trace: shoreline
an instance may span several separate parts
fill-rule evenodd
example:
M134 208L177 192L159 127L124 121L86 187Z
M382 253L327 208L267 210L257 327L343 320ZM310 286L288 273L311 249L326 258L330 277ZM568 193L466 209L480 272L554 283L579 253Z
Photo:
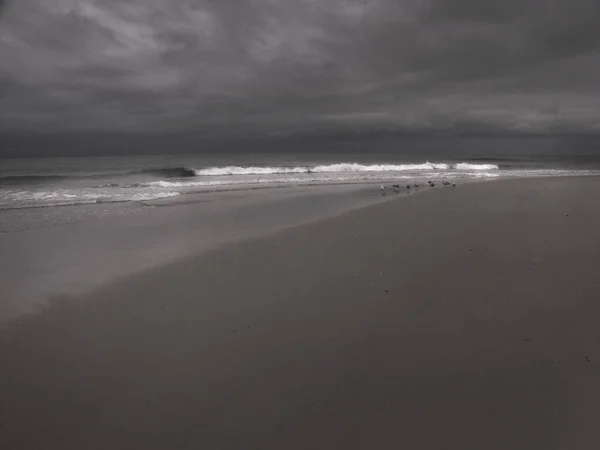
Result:
M502 175L478 178L474 177L459 178L434 176L430 177L412 176L405 178L387 178L356 181L324 182L304 182L287 184L281 183L250 184L246 185L240 184L223 185L223 188L216 188L175 192L178 195L171 195L145 200L117 200L32 206L0 208L0 211L23 211L43 209L82 207L90 207L106 205L118 206L123 205L138 205L152 207L191 203L201 203L201 201L183 201L189 196L200 196L244 192L312 188L322 189L349 186L357 188L398 182L411 184L415 182L424 183L426 179L431 178L435 179L439 182L445 180L457 181L460 185L493 181L502 181L531 179L564 178L595 177L600 176L600 170L586 169L569 169L565 174L539 175L530 175L532 174L514 176ZM582 172L577 175L573 172ZM0 234L13 231L0 232Z

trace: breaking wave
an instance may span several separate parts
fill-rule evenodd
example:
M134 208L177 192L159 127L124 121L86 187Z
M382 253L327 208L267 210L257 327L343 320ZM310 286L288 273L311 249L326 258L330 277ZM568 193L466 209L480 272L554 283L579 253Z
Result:
M499 169L499 165L462 163L454 164L425 162L420 164L372 164L342 163L326 165L320 165L312 167L306 166L284 167L270 167L250 166L246 167L234 166L213 167L195 170L195 174L199 176L255 175L284 174L313 173L330 173L353 172L397 172L416 171L439 170L495 170Z
M464 162L452 164L438 162L434 163L428 162L413 164L363 164L348 162L324 165L308 166L236 166L232 165L201 168L179 167L170 167L148 168L128 171L108 173L94 173L71 175L58 174L48 175L24 175L0 176L0 186L10 186L35 185L76 178L83 179L104 178L114 176L121 177L135 175L140 175L162 179L203 177L258 175L324 173L395 172L415 172L432 170L453 171L499 170L499 166L494 164L475 164ZM112 187L123 186L123 183L113 182L104 184L98 187ZM128 187L137 187L143 183L129 182Z
M308 167L266 167L252 166L248 167L232 166L227 166L223 167L213 167L204 169L194 170L196 176L213 176L236 175L258 175L277 174L300 173L310 173L311 169Z
M458 163L453 167L457 170L498 170L500 166L493 164L478 164L462 163Z

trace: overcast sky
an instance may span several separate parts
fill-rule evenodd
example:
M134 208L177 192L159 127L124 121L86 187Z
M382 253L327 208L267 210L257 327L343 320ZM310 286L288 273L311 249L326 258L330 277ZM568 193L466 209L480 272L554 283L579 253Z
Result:
M198 132L212 136L285 135L300 133L380 131L486 130L508 132L600 132L600 0L0 0L0 130Z

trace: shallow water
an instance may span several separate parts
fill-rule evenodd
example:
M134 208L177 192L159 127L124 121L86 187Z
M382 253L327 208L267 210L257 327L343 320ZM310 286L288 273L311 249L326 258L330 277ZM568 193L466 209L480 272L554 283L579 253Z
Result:
M51 298L82 294L107 282L229 243L248 238L261 236L291 226L298 225L397 197L390 195L383 198L375 187L347 186L305 187L214 193L187 196L174 202L157 202L134 211L131 206L123 204L70 206L27 210L22 218L10 217L12 223L21 223L25 229L18 232L0 234L0 284L2 288L2 298L0 302L0 322L33 311ZM44 227L25 223L31 212L38 213L45 211L54 211L53 222ZM3 211L3 217L24 212L22 210ZM78 217L77 221L67 222L72 217Z

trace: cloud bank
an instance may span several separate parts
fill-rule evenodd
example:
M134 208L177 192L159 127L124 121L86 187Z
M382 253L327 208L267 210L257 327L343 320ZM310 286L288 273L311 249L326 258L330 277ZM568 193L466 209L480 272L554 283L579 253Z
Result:
M4 0L0 5L0 131L193 132L208 136L282 136L299 134L381 132L433 132L444 131L538 133L600 133L600 3L596 0L505 0L501 2L474 0L155 0Z

